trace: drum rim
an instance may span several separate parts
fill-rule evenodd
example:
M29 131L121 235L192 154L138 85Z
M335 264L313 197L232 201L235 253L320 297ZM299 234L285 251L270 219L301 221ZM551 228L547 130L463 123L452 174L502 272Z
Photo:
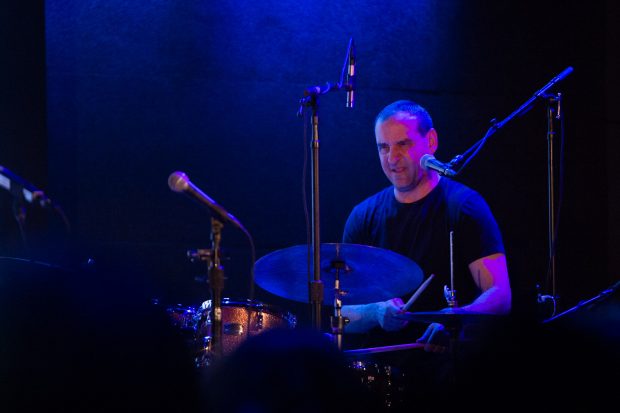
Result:
M252 300L246 299L245 301L236 299L232 299L228 297L224 297L226 298L222 298L222 305L229 305L243 307L248 307L264 309L271 313L286 314L294 315L293 313L279 305L271 304L258 300ZM202 302L198 307L200 309L204 309L205 304L212 301L212 299L207 299ZM276 311L269 311L269 309L274 310Z

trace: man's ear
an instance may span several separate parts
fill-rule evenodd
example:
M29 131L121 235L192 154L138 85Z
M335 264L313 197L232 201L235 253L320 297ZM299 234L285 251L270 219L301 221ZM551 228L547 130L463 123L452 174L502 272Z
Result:
M428 147L431 154L434 154L438 147L438 136L436 130L432 127L427 133L426 135Z

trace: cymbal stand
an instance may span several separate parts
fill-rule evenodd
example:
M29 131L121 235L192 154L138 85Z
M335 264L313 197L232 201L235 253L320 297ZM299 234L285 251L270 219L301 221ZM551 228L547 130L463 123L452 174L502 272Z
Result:
M458 339L461 328L461 323L457 321L458 322L450 322L445 326L448 331L449 337L449 342L450 366L451 370L450 377L450 384L456 384L457 378L457 366L458 344ZM448 308L454 308L458 307L458 302L456 296L456 291L454 287L454 256L453 252L454 248L454 232L452 229L449 234L450 243L449 247L450 255L450 288L444 285L444 297L447 302Z
M459 353L460 349L459 343L459 339L462 329L462 322L457 320L452 322L447 323L446 328L449 335L449 346L448 350L449 358L449 375L448 377L450 385L457 385L459 380Z
M453 239L454 231L450 231L450 275L451 284L450 288L444 285L444 296L447 302L449 308L453 308L458 306L456 295L456 291L454 288L454 271L453 248Z
M344 261L339 259L332 260L331 267L335 270L334 293L334 315L330 317L331 321L331 326L332 336L334 339L339 350L342 350L342 339L345 325L348 323L349 319L342 316L342 296L346 295L346 291L341 290L339 276L341 270L346 270L347 267Z

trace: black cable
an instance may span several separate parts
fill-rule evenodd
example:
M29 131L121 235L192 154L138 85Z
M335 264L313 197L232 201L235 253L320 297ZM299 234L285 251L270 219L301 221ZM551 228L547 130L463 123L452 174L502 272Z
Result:
M461 155L459 155L452 160L449 164L450 167L460 162L463 162L461 166L455 171L455 175L460 174L465 167L478 153L491 135L495 128L495 124L490 128L489 128L484 137L477 142ZM464 158L468 153L473 152L468 158ZM462 160L465 159L465 161Z

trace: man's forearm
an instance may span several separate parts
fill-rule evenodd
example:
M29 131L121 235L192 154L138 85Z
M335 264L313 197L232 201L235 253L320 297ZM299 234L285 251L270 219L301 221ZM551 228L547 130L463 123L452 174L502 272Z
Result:
M372 304L350 305L346 305L342 307L342 315L348 319L349 321L345 327L345 333L363 333L379 325L377 319L377 303L370 303Z

